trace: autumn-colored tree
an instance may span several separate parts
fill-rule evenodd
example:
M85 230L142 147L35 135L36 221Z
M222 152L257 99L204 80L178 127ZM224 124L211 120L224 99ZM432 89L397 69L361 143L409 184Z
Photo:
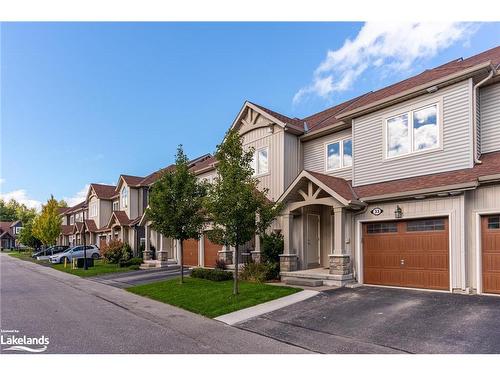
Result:
M41 214L36 217L33 222L33 235L37 238L46 246L55 244L60 233L62 221L58 211L59 206L58 202L52 195L45 205L43 205Z

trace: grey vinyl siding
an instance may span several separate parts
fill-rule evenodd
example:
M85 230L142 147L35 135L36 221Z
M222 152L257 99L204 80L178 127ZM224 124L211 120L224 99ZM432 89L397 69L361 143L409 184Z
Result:
M496 83L496 84L480 89L480 113L481 135L481 153L485 153L500 150L500 83Z
M500 185L488 185L490 186L479 187L478 189L466 192L466 200L467 204L465 213L466 225L465 229L467 250L467 264L468 286L474 289L478 289L477 281L478 277L477 270L478 267L477 260L481 258L480 237L480 224L477 220L479 215L486 214L495 214L500 213Z
M481 127L481 121L480 100L480 95L475 96L475 102L476 106L475 110L476 122L475 120L476 126L476 158L479 158L481 154L481 134L482 136Z
M346 179L347 180L352 180L352 167L344 168L337 171L326 171L326 156L325 148L327 143L331 143L343 139L351 137L352 133L351 128L308 141L304 142L302 146L303 150L303 157L304 169L307 170L330 175Z
M471 102L471 89L469 81L464 81L438 91L368 115L353 119L354 149L354 186L386 181L472 167L472 131L470 114ZM399 110L405 111L405 107L422 103L428 103L429 100L441 101L441 108L443 127L441 144L443 148L432 152L418 153L395 159L384 159L384 136L383 127L384 117Z
M301 171L300 164L300 150L299 146L300 142L297 136L285 132L284 135L284 190L288 187Z
M96 226L97 225L99 229L107 225L111 216L112 212L112 202L107 200L99 200L99 222L96 222Z

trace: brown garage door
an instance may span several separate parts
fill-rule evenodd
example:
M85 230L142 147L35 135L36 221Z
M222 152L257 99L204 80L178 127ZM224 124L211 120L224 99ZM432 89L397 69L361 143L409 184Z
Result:
M183 241L183 261L184 265L193 266L198 266L199 262L198 261L198 240L192 239L187 240Z
M496 215L492 216L485 216L481 218L482 234L482 290L486 293L500 293L500 215Z
M448 218L433 218L431 219L369 223L363 224L363 243L364 283L370 284L434 289L449 290L449 251Z
M216 244L210 241L208 237L206 232L205 231L204 240L204 266L207 267L215 267L216 261L218 258L218 252L222 249L222 245Z

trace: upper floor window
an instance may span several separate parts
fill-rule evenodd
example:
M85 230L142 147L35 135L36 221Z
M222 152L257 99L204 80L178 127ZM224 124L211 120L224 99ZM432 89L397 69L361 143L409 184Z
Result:
M20 233L23 228L24 227L17 226L19 227L15 227L15 232L16 236L18 234L20 234Z
M409 111L386 119L386 129L387 141L386 154L387 158L395 157L415 152L436 148L440 146L440 132L438 120L438 104L432 105Z
M74 224L75 220L75 218L73 214L71 217L70 215L70 223L71 225Z
M267 146L266 148L257 149L254 154L252 162L252 166L254 170L254 174L258 176L258 175L262 175L268 173L269 171L268 150Z
M327 144L326 147L326 170L329 171L342 168L348 167L352 165L352 140L351 138Z
M113 204L113 211L119 211L119 201L114 201Z
M128 190L126 186L125 185L122 189L121 194L121 204L122 208L127 208L128 204Z
M89 211L89 217L96 217L97 215L97 205L94 201L94 203L90 204Z

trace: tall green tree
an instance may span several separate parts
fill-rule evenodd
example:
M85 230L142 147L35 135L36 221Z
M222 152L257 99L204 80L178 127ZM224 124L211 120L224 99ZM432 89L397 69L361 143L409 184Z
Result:
M149 207L147 211L147 218L152 221L152 228L166 237L178 240L180 244L181 282L182 284L184 275L183 268L183 241L198 238L202 229L204 221L204 216L202 211L203 205L203 200L206 193L206 187L204 183L198 181L195 175L189 169L187 156L185 154L181 145L179 145L176 156L175 167L173 170L167 171L153 184L150 195L149 202Z
M26 222L26 224L23 224L23 227L18 237L19 242L24 245L33 248L37 248L41 245L41 241L37 238L35 236L33 233L33 220L30 221Z
M62 220L58 212L59 205L57 200L51 195L51 197L43 207L41 214L36 217L33 222L33 235L37 238L45 245L54 245L60 233Z
M33 220L36 215L36 210L33 208L28 208L24 203L20 203L13 199L6 203L3 199L0 199L0 217L1 221L11 221L22 220L23 225L29 221Z
M209 232L209 237L213 242L223 245L235 247L235 267L233 293L238 294L239 290L238 285L239 247L252 239L255 235L264 233L281 209L280 205L268 200L266 196L268 190L264 188L261 192L257 187L259 182L254 176L254 171L252 167L253 149L244 150L241 137L236 130L232 129L226 135L224 142L218 146L215 156L217 161L217 176L210 188L204 204L209 218L213 224L213 230Z

